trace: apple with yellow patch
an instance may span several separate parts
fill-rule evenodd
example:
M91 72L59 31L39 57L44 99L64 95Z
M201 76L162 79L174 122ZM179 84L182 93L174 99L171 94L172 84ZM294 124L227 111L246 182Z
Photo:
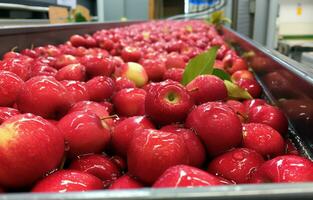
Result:
M64 155L64 138L63 136L56 126L41 117L30 114L21 114L12 117L4 122L0 127L0 185L5 188L10 189L24 188L30 186L43 176L51 171L57 169Z
M133 62L129 62L122 65L122 66L117 76L125 77L134 82L137 87L141 87L147 84L148 80L148 76L143 66L137 63Z

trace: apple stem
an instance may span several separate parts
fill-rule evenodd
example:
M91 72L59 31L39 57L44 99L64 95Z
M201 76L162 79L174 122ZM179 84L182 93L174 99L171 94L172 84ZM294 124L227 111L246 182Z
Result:
M30 49L33 50L34 48L34 44L32 42Z
M105 116L107 117L102 117L101 120L112 119L119 118L119 116L115 114L116 115Z
M66 161L66 155L63 156L63 157L59 168L62 169L63 169Z
M15 52L18 48L18 46L14 46L11 50L13 52Z
M241 116L244 120L246 122L248 120L248 116L237 111L236 114Z

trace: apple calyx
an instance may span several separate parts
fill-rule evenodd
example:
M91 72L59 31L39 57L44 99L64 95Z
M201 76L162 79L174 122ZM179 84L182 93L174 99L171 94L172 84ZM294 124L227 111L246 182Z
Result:
M181 99L179 95L177 93L173 92L168 92L165 96L165 100L169 103L173 104L177 104L180 100Z

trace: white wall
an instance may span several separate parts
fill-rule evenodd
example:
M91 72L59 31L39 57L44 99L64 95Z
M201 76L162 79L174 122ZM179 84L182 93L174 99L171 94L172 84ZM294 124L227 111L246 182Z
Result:
M311 0L279 0L280 8L279 13L279 17L277 21L277 24L279 28L279 35L300 35L313 34L313 1ZM302 14L300 15L297 14L297 8L300 3L302 10Z

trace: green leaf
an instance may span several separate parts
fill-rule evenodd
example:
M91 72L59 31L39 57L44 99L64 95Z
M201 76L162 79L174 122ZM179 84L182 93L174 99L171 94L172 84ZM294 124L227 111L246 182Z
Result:
M181 84L186 85L196 77L199 75L206 74L211 74L213 71L213 67L216 57L217 51L219 47L215 46L214 46L207 51L198 55L190 60L187 65L184 71L182 80Z
M231 80L231 76L223 70L222 69L214 68L212 74L213 75L217 76L218 77L223 80L229 80L229 81Z
M252 99L252 96L245 90L241 88L237 85L231 82L232 81L224 80L224 82L228 92L228 96L231 98L236 99Z

